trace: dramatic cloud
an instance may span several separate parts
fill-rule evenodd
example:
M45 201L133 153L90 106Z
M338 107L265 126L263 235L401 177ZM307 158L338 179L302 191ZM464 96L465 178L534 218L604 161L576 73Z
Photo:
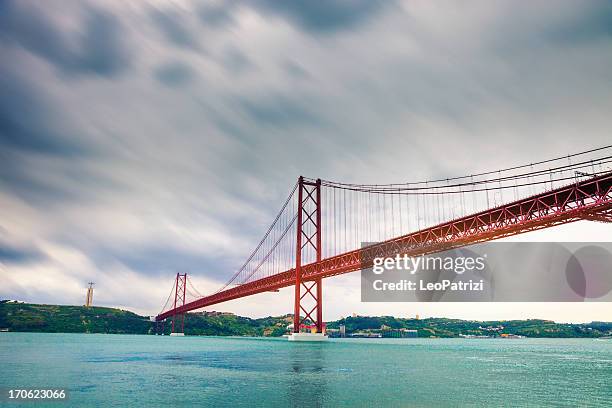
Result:
M44 10L38 9L37 5L31 3L29 8L27 2L6 0L0 4L0 37L4 42L22 47L36 55L45 59L67 74L73 75L82 74L94 74L104 76L113 76L124 70L128 64L128 52L124 47L125 39L123 35L123 29L118 20L113 14L103 10L92 8L86 10L76 23L76 27L69 32L53 24L47 17Z
M40 260L41 255L38 251L26 249L4 246L0 244L0 261L11 263L16 263L20 264L32 262Z
M217 28L223 27L232 24L234 21L233 15L234 11L234 7L238 2L235 0L227 0L225 1L216 3L218 4L206 2L198 6L197 12L202 21L205 25Z
M185 17L174 10L153 10L151 14L154 21L159 28L163 33L168 41L180 47L184 47L198 49L198 41L185 25Z
M375 0L358 0L354 1L336 0L321 2L316 2L305 0L278 2L271 0L262 0L254 2L261 7L261 11L266 14L273 13L281 14L307 31L315 33L327 33L350 29L377 17L377 13L385 6L392 6L395 1Z
M36 90L34 85L19 77L9 70L0 68L0 85L2 89L0 96L0 140L5 147L22 151L29 151L57 155L72 155L81 151L78 141L67 137L61 123L57 117L57 109Z
M158 80L162 83L168 86L179 86L188 83L193 77L193 72L189 66L177 62L165 64L155 70L155 75Z
M420 1L225 1L127 2L118 0L0 1L0 275L0 296L37 302L82 303L87 280L97 281L97 301L154 313L167 296L174 272L189 271L203 292L214 291L244 262L299 175L351 182L393 182L454 176L542 159L609 143L612 122L612 7L609 2L539 1L522 4L509 1L438 2ZM326 318L349 313L400 313L397 305L360 305L354 274L326 282ZM291 312L289 292L280 292L279 299L267 295L218 307L255 315ZM610 226L582 223L554 234L562 239L596 236ZM446 311L438 306L419 306L422 313L477 317L480 312L467 306Z

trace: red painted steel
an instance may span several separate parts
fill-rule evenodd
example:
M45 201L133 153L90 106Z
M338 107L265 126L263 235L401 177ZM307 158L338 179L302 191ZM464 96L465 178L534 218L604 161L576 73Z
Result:
M303 214L303 177L300 175L298 183L298 202L297 223L296 254L295 281L294 317L293 322L294 332L299 332L301 308L300 304L301 298L300 294L301 282L301 267L302 243L302 230L303 222L302 218Z
M421 230L416 232L308 264L268 277L260 279L210 295L158 315L156 320L161 320L173 315L243 297L306 282L317 282L321 279L370 267L375 257L385 257L406 254L410 256L419 256L546 228L581 220L592 220L609 222L612 218L612 171L605 174L467 216Z
M177 273L176 277L175 288L174 307L174 311L181 307L185 308L186 302L186 296L187 274L183 274ZM180 333L184 333L184 312L181 312L173 314L172 327L172 333L175 333L175 321L180 318Z
M315 251L315 258L317 262L321 260L321 185L320 178L314 183L305 181L301 176L298 181L298 200L296 257L294 321L293 326L296 333L304 326L304 321L313 321L318 333L322 333L323 329L322 310L322 287L321 278L307 284L302 279L302 256L305 249L310 248ZM314 302L314 306L310 309L305 308L306 302L302 302L308 295ZM316 286L316 293L312 292Z
M317 178L316 185L316 199L317 203L316 224L316 240L317 244L316 253L316 262L320 262L322 259L322 239L321 216L322 212L321 205L322 204L321 197L321 180ZM316 282L317 293L316 297L317 301L317 310L316 327L317 333L324 333L324 325L322 311L322 279L317 279Z

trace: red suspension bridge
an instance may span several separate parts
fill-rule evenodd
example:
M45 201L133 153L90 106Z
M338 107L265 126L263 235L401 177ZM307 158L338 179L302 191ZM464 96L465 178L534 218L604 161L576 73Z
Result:
M371 267L375 257L420 256L582 220L612 222L612 145L562 157L500 170L460 177L398 184L350 184L300 177L264 236L245 262L221 288L214 293L204 296L197 291L186 274L177 274L172 291L156 321L161 322L172 316L172 331L183 331L184 314L189 311L264 292L275 291L284 287L295 286L293 331L297 332L310 323L320 334L323 330L322 279Z

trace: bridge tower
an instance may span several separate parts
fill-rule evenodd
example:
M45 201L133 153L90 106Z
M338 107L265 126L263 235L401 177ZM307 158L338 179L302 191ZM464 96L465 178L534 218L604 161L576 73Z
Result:
M322 295L322 280L302 281L302 265L310 262L321 261L322 257L321 220L321 180L317 179L315 183L306 181L301 176L298 181L298 200L296 250L296 263L295 268L296 274L293 330L294 334L288 339L293 340L310 340L316 338L323 338ZM317 336L309 337L300 335L300 327L308 320L315 324ZM303 311L305 317L301 316Z
M176 278L175 286L174 309L175 311L178 307L185 306L186 296L187 274L183 274L177 273ZM174 314L172 318L172 327L171 336L180 336L184 335L184 313L180 313L178 314Z

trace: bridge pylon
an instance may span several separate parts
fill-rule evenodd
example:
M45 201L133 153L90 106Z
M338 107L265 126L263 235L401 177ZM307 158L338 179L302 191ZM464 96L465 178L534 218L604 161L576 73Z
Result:
M175 288L174 305L174 311L179 307L184 306L186 301L186 296L187 274L183 274L177 273L176 276ZM172 315L172 325L171 336L180 336L184 335L184 313L181 313Z
M296 250L296 266L295 295L293 333L300 333L300 328L310 321L316 328L316 333L323 333L322 300L322 280L302 281L302 265L311 262L318 262L322 260L321 229L321 180L317 179L315 183L306 181L301 176L298 181L298 200ZM291 339L297 338L294 335Z

